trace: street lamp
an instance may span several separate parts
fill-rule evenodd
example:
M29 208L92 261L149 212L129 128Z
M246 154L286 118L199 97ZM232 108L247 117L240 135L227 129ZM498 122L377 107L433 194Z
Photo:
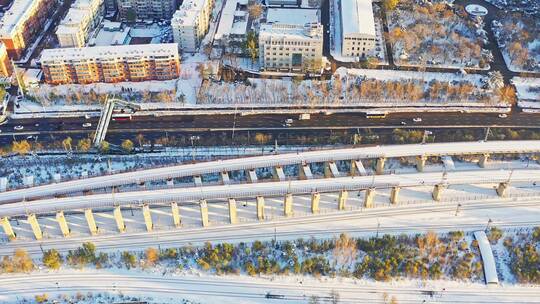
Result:
M459 210L462 205L459 203L456 208L455 216L457 216L459 212Z
M490 217L489 219L486 226L485 230L486 234L492 222L492 220Z

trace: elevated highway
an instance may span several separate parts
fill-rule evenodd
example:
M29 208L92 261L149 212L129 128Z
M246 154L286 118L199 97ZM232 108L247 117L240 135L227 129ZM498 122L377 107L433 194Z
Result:
M257 177L254 170L258 168L273 168L277 180L286 180L281 167L289 165L297 165L304 166L311 163L324 163L328 165L329 174L339 174L332 164L337 161L352 161L355 170L352 174L366 175L361 160L375 159L377 163L376 170L377 174L383 174L385 161L389 158L406 157L415 157L418 171L423 171L425 161L429 157L480 155L479 165L484 166L491 154L535 154L540 153L540 141L492 141L490 142L468 142L380 146L330 150L325 150L297 153L250 157L237 159L223 160L151 169L56 183L9 191L0 193L0 203L9 203L21 201L28 201L42 198L115 187L124 185L137 184L158 180L170 180L183 177L194 177L195 183L200 185L200 176L206 174L221 174L227 180L227 173L232 171L245 170L250 178L251 182L256 182ZM6 184L7 180L4 177L4 181L0 180L0 184ZM310 172L302 172L307 174L309 179Z

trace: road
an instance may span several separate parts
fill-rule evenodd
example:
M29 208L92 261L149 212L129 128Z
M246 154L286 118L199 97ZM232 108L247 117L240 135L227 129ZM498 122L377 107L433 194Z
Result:
M359 285L353 281L344 281L335 279L321 280L306 277L299 280L290 280L286 281L240 276L208 276L200 277L192 275L172 276L163 276L147 273L138 274L124 273L114 274L104 270L67 273L44 274L5 276L1 278L0 300L14 300L18 297L27 297L32 294L77 293L93 293L106 292L117 294L153 296L173 302L173 298L182 296L199 301L225 304L234 303L306 303L313 294L327 300L333 289L339 293L339 303L359 303L359 298L368 303L387 303L383 295L395 296L399 303L428 303L433 301L439 303L540 303L537 290L533 287L512 286L493 288L486 288L478 284L471 284L447 282L421 286L413 281L406 281L394 286L389 283L380 283L365 282ZM265 299L267 292L284 297L280 299Z
M133 121L112 121L110 125L107 140L113 142L118 142L126 138L134 139L137 134L142 133L147 139L165 137L165 132L190 134L198 133L232 131L233 127L237 131L273 131L277 133L312 132L319 130L352 130L368 128L377 129L384 129L405 128L409 129L426 128L430 129L449 128L485 127L489 126L496 127L535 128L540 127L540 114L530 114L519 112L508 113L508 118L499 118L498 114L474 113L408 113L390 114L384 119L367 119L363 113L338 113L330 115L318 114L312 114L310 120L299 121L296 114L234 115L182 115L157 117L151 116L134 116ZM0 145L8 145L14 140L24 139L31 135L36 135L42 140L47 141L57 137L61 140L67 136L86 136L94 131L99 118L93 118L86 120L82 118L57 118L43 119L32 119L10 120L0 127ZM289 118L295 119L290 127L284 126L284 121ZM83 122L90 122L93 126L86 128L82 127ZM415 117L420 117L422 122L412 122ZM23 126L22 130L13 130L17 126Z
M210 217L211 226L204 228L186 228L167 230L155 230L151 232L129 232L122 234L102 234L92 237L85 235L66 238L49 238L38 242L34 240L18 240L0 245L0 256L12 254L15 249L22 248L40 258L42 250L55 249L64 252L75 249L84 242L91 241L101 250L115 251L119 248L138 250L152 246L176 247L207 242L230 242L234 243L258 240L287 239L336 236L342 233L366 237L373 236L376 232L393 234L426 232L433 230L441 232L461 229L466 231L484 229L488 220L492 219L492 225L501 228L536 226L540 224L540 207L537 196L526 196L514 201L515 197L503 198L488 198L471 195L469 199L450 200L440 203L427 202L369 209L323 213L317 215L299 216L287 219L259 222L247 222L235 225L213 223ZM461 205L457 214L456 213L458 203Z

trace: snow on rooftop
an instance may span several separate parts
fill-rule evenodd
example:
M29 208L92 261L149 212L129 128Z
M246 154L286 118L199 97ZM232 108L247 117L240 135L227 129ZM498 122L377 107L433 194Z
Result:
M347 35L362 34L376 36L375 28L375 24L373 12L372 1L370 0L341 0L340 2L341 10L342 30L343 36Z
M214 36L214 39L219 40L224 36L228 36L233 28L233 24L235 19L235 15L237 10L238 5L247 5L248 0L227 0L222 10L221 16L217 30Z
M196 22L197 18L201 13L204 6L207 0L188 0L183 2L179 9L175 12L172 18L172 23L179 24L187 26L193 26Z
M17 26L28 18L30 14L30 8L35 5L41 2L43 0L15 0L9 10L5 12L4 16L0 19L0 36L11 36L12 32Z
M131 57L138 57L160 55L173 55L178 56L178 47L176 43L168 43L166 44L147 44L142 48L138 45L101 46L78 48L65 48L47 49L42 52L41 60L44 64L48 61L54 61L58 60L62 61L71 60L84 60L98 58L114 58L130 56Z
M280 8L269 8L267 14L267 19L266 17L268 23L279 23L288 24L303 25L307 23L320 23L319 9L302 9Z
M311 30L307 31L305 26L297 25L293 25L274 23L276 24L263 24L260 26L260 30L259 34L263 39L269 36L294 39L322 39L323 31L323 27L321 24L313 25L311 26ZM310 33L310 35L307 34Z

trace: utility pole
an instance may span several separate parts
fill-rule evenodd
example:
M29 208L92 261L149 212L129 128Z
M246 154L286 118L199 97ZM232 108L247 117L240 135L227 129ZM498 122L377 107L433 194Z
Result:
M485 136L484 138L484 142L487 141L490 133L490 126L488 126L486 130Z
M457 216L459 212L459 210L461 206L461 205L459 202L456 208L455 215L456 216Z

